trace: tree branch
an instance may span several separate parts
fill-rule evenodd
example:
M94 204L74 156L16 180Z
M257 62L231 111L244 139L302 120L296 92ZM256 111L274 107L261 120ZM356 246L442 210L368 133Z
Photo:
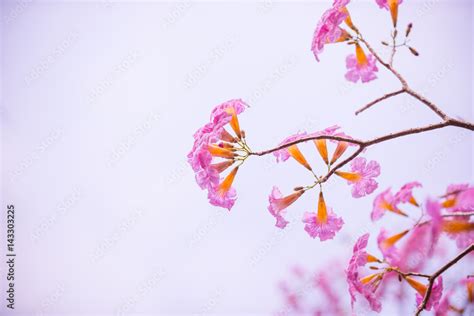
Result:
M472 244L454 258L447 263L436 271L436 272L429 277L429 282L425 295L421 304L418 308L415 315L419 316L424 309L425 309L431 295L434 282L436 279L438 277L447 270L459 261L464 257L474 250L474 244Z
M376 104L384 100L392 97L402 93L406 92L405 89L400 89L400 90L390 93L383 95L385 96L380 97L369 103L360 109L355 112L355 115L357 115L371 107Z

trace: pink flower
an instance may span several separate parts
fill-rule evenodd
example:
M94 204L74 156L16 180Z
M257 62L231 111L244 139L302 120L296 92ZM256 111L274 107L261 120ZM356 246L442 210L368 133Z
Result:
M353 159L351 163L351 172L346 172L338 171L334 172L339 176L347 180L349 185L353 185L352 192L352 196L355 198L359 198L372 193L378 186L378 183L373 179L380 175L380 165L375 161L371 161L367 163L366 159L362 157L358 157Z
M358 239L353 249L353 255L350 260L348 267L346 271L347 280L349 287L349 291L351 298L351 305L353 309L356 301L356 294L359 293L367 300L372 310L379 312L381 311L381 304L375 292L377 286L377 282L381 282L382 276L380 275L376 275L363 278L368 281L363 284L360 278L358 269L363 266L368 262L368 258L371 257L365 250L368 242L369 234L365 234Z
M389 188L377 195L373 203L373 209L371 215L371 220L374 221L378 220L384 215L387 210L389 211L393 211L396 209L395 200L393 195L391 192L391 188Z
M461 219L444 220L442 230L447 233L448 237L456 241L456 244L459 249L463 249L474 243L474 223L467 218L459 218Z
M317 61L319 61L318 55L323 51L325 44L338 42L347 40L350 37L348 33L340 27L340 24L349 18L349 22L351 25L349 14L345 7L349 2L349 0L335 0L332 7L325 12L318 23L314 32L311 50L312 50Z
M384 8L388 10L389 10L389 4L390 0L376 0L376 2L379 6L380 8ZM398 0L398 4L400 4L404 1L402 0Z
M377 78L375 74L378 70L375 57L372 55L366 56L360 45L356 44L356 55L352 54L346 57L346 67L348 70L345 76L346 80L356 83L360 79L362 83L368 82Z
M296 144L284 148L274 152L273 154L276 158L277 162L284 161L288 160L289 157L293 157L299 163L309 170L313 170L309 164L304 156L301 152ZM304 138L308 136L306 132L298 132L298 133L290 136L283 140L279 145L284 145Z
M218 186L210 188L208 192L208 196L209 202L213 205L225 208L227 208L229 211L233 206L237 197L236 198L236 193L235 189L231 187L239 167L235 167L229 174Z
M441 208L440 204L436 201L429 198L426 202L426 212L431 218L430 229L431 227L430 246L430 250L428 254L430 256L432 255L434 248L438 241L442 230L443 223L443 219L441 215Z
M290 205L296 201L304 192L304 190L300 190L293 193L285 197L283 197L279 189L275 186L274 186L271 193L269 197L269 202L268 211L277 219L275 226L282 229L285 228L288 223L283 216L285 215L285 209Z
M219 127L226 125L227 123L231 123L232 128L235 129L232 125L237 123L237 128L238 126L238 122L232 123L233 118L235 120L238 115L243 112L248 105L244 101L240 99L232 99L221 104L215 107L211 113L211 123ZM236 131L236 133L239 134L240 130Z
M319 237L320 240L323 241L334 238L335 234L341 229L344 223L342 218L336 216L333 212L331 208L327 209L323 196L322 192L320 192L318 206L318 213L308 212L304 213L303 221L305 224L305 230L312 238Z
M414 181L415 182L410 182L402 186L400 190L395 194L395 198L398 202L405 203L409 202L417 207L417 203L413 196L413 189L417 187L422 187L421 183Z
M430 311L433 307L436 309L442 296L443 288L443 281L441 276L439 276L436 280L432 288L432 289L429 300L428 301L425 310ZM417 291L416 298L416 303L418 306L422 303L424 296L426 292L426 288L425 287L425 291Z
M306 212L304 215L303 221L306 225L305 226L305 230L312 238L319 237L320 240L323 241L333 238L338 231L343 227L344 221L339 217L335 216L335 215L330 207L328 211L327 217L325 222L320 221L318 218L317 213L311 212Z
M377 240L378 246L383 255L385 260L394 266L398 265L400 258L400 254L398 250L394 245L410 231L406 230L402 232L394 235L393 236L389 236L387 231L383 227L378 236Z
M291 156L289 150L288 152L288 147L287 147L274 152L273 153L273 154L276 158L277 162L284 161L288 160ZM279 146L304 138L308 136L306 132L299 132L286 138L279 144Z
M376 0L376 2L379 6L380 8L384 8L390 11L394 27L396 27L397 23L398 13L398 8L399 4L401 4L403 0Z
M445 196L445 200L442 204L448 211L453 212L466 212L470 211L474 209L474 187L470 186L467 184L457 184L448 186L446 195Z

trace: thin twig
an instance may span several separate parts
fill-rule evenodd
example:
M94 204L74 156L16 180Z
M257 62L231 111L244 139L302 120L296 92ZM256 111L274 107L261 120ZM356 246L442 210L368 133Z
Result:
M394 92L388 93L374 100L355 112L355 115L357 115L371 107L376 104L384 100L402 93L406 92L405 89L401 89Z
M473 243L463 251L439 269L429 277L429 281L427 289L425 295L421 304L418 308L415 315L419 316L424 309L425 309L431 295L434 282L436 279L438 277L447 270L468 254L472 251L474 250L474 243Z

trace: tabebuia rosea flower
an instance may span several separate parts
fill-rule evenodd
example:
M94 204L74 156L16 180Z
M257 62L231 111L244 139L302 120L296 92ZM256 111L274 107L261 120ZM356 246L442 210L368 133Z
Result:
M330 160L327 145L327 139L315 139L314 143L321 157L328 167L333 164L341 157L349 146L355 146L355 144L347 141L331 140L329 141L337 144L336 148L333 153ZM340 128L338 125L333 125L321 131L318 131L308 135L309 136L336 136L351 139L351 137L341 132L336 131Z
M440 275L435 281L432 287L431 293L426 305L425 310L429 311L433 308L437 308L438 305L442 296L443 290L443 281ZM408 276L404 278L407 282L416 292L416 302L419 306L422 302L427 290L427 285L423 284L412 277Z
M296 144L289 146L274 152L273 154L276 158L277 162L285 161L292 157L307 169L311 171L312 169L304 156L301 152ZM300 132L290 136L284 139L279 145L284 145L307 137L307 132Z
M362 157L358 157L353 159L351 163L351 172L336 171L335 174L348 181L348 184L353 185L352 192L352 196L355 198L359 198L372 193L378 187L378 183L373 179L380 175L380 165L375 161L371 161L367 163L366 159Z
M363 84L364 83L371 81L377 78L375 73L379 71L378 70L375 57L371 54L367 56L361 46L357 42L355 45L355 55L353 54L348 55L346 59L346 67L348 71L345 75L345 78L349 81L356 83L360 80Z
M404 1L402 0L376 0L376 2L379 6L380 8L384 8L390 11L392 19L393 26L396 27L397 23L398 15L398 6Z
M435 316L467 315L468 315L473 311L474 305L474 279L471 275L455 283L452 288L447 291L446 290L444 295L440 301L438 306L435 311Z
M389 236L388 232L383 228L382 228L377 238L377 243L380 250L385 260L389 263L394 266L398 265L400 258L399 252L396 247L396 243L402 239L406 235L409 233L409 230L405 230L399 233Z
M412 192L414 188L422 186L419 182L409 182L401 187L401 188L394 196L389 188L378 194L374 200L373 205L373 209L371 215L372 222L378 220L388 211L402 216L407 216L407 214L399 208L399 205L403 203L409 203L413 205L419 207L418 203L414 197Z
M211 113L210 122L201 127L194 135L194 143L192 149L188 155L188 161L195 173L196 183L204 190L208 190L208 198L210 203L214 205L226 208L230 210L234 204L236 199L236 192L232 185L235 177L238 170L238 166L234 167L227 176L222 179L220 174L232 166L236 163L242 163L249 154L249 150L242 133L238 119L238 115L244 111L247 106L241 99L233 99L216 106ZM235 134L234 136L225 128L228 124Z
M348 283L351 300L351 307L354 308L354 304L357 300L357 295L360 294L366 299L373 311L380 312L382 308L378 295L375 293L383 278L383 273L378 272L362 277L359 272L360 269L370 262L382 262L374 256L367 253L366 249L368 242L369 234L363 234L356 242L353 248L353 254L349 262L349 264L346 270L346 278Z
M317 61L320 61L318 56L323 50L325 45L329 43L343 42L351 38L350 34L339 25L345 21L348 26L352 28L353 26L349 13L346 7L350 0L335 0L331 8L326 11L325 12L319 21L314 32L311 50L312 50Z
M305 191L303 190L298 190L291 194L287 196L283 197L279 189L275 186L274 186L271 193L269 197L269 204L268 209L271 214L276 218L276 222L275 226L282 229L285 228L288 223L288 221L283 217L286 213L285 209L296 201Z
M313 238L318 237L322 241L334 238L335 234L341 229L344 223L342 218L336 216L332 210L332 208L327 208L322 192L319 193L318 208L317 213L311 212L307 212L304 214L303 221L305 224L305 231Z
M451 212L468 212L474 210L474 188L468 184L453 184L448 186L442 205L445 209Z

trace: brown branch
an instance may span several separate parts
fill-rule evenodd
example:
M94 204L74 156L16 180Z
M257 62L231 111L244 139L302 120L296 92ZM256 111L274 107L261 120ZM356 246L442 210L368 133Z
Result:
M381 97L380 97L369 103L360 109L355 112L355 115L357 115L371 107L376 104L384 100L402 93L406 92L405 89L400 89L400 90L390 93L386 94Z
M454 258L447 263L430 276L428 286L425 295L421 304L418 308L415 315L419 316L424 309L425 309L431 295L434 282L436 279L438 277L468 254L472 251L474 250L474 244L472 244Z
M284 144L278 146L274 148L258 152L251 152L249 155L263 156L288 147L294 145L312 140L325 139L349 142L358 145L359 147L353 154L332 168L330 170L325 176L320 179L320 183L324 183L339 169L355 158L367 148L376 144L388 141L389 140L409 135L421 133L442 128L449 126L455 126L465 128L470 130L474 130L474 124L453 119L439 123L427 125L422 127L408 129L385 135L366 141L345 137L325 135L312 136L303 138Z

